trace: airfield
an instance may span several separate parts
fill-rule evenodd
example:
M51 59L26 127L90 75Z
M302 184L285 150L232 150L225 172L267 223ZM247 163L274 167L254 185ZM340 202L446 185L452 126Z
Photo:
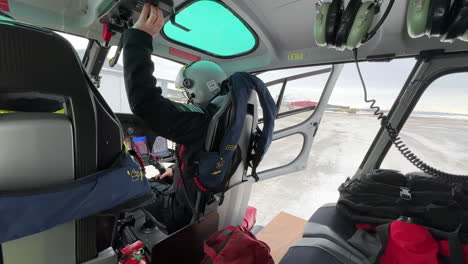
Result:
M250 205L257 208L257 225L265 225L275 216L282 211L286 212L304 219L308 219L316 209L325 204L336 202L339 196L337 189L346 178L354 175L379 129L380 123L372 116L368 114L355 114L326 112L324 116L314 142L308 164L307 170L294 173L255 183L252 190ZM418 116L410 117L401 134L403 139L412 150L430 164L448 172L460 174L468 174L468 119L438 115ZM270 168L287 164L293 160L299 152L302 145L302 136L294 136L274 143L264 160L262 168ZM405 173L417 170L392 147L381 168L398 169ZM309 114L301 114L276 121L278 128L285 128L296 124L306 119Z

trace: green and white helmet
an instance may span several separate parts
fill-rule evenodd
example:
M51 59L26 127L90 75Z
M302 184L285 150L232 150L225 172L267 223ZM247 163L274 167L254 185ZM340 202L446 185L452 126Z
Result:
M204 107L208 105L214 97L215 98L221 91L221 84L227 77L225 73L220 66L213 62L209 61L198 61L183 67L178 74L175 83L176 88L183 89L187 98L197 106Z

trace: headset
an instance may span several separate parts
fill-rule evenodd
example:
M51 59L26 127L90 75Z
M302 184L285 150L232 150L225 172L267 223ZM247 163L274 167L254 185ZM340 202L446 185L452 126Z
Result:
M441 40L445 42L452 42L457 38L463 41L468 41L468 0L455 0L453 4L450 12L451 22L448 26L444 35Z
M413 38L417 38L426 35L430 37L439 37L443 35L447 27L450 10L450 0L410 0L408 4L407 17L407 27L409 35Z
M411 38L418 38L426 35L430 37L441 37L441 41L446 42L452 42L457 38L464 41L468 41L468 0L453 0L453 4L451 5L452 0L410 0L408 4L407 19L407 29Z
M371 39L375 34L387 16L393 5L394 0L390 0L387 9L385 13L375 27L370 33L369 30L373 22L375 15L380 12L381 1L377 0L364 2L361 0L351 0L344 10L344 0L333 0L330 2L324 2L320 0L317 4L316 8L317 12L314 27L314 37L315 41L318 46L326 46L342 51L347 48L352 50L357 48Z

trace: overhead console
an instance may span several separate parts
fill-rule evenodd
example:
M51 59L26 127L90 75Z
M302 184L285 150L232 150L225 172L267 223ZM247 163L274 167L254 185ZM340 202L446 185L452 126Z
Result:
M175 16L176 12L173 0L116 0L112 1L98 12L100 21L103 25L102 37L106 47L108 47L111 40L115 33L123 34L124 31L132 27L135 21L137 21L145 3L148 3L161 9L163 13L165 20L170 20L173 25L185 31L189 32L191 30L175 22ZM123 38L121 37L115 54L109 62L109 66L113 67L117 64L123 47ZM187 0L181 4L184 5L195 0Z
M100 22L109 26L110 30L117 32L123 32L127 28L131 27L135 21L137 21L140 14L145 3L149 3L152 5L157 6L161 9L166 20L171 20L173 24L183 29L183 30L190 31L185 27L178 24L175 20L175 8L173 0L118 0L113 2L106 7L101 11L99 13Z

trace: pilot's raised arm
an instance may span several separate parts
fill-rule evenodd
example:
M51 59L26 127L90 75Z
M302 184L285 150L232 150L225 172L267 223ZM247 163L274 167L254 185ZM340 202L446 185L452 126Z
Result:
M159 8L146 4L143 9L139 19L135 24L132 29L126 31L124 37L124 73L126 88L130 106L133 113L141 118L159 135L181 144L187 144L198 140L205 135L206 128L209 122L209 118L205 110L199 107L192 105L176 103L162 96L162 89L156 85L157 81L153 75L154 69L154 64L151 59L153 48L153 37L159 33L164 24L164 19L162 11Z

